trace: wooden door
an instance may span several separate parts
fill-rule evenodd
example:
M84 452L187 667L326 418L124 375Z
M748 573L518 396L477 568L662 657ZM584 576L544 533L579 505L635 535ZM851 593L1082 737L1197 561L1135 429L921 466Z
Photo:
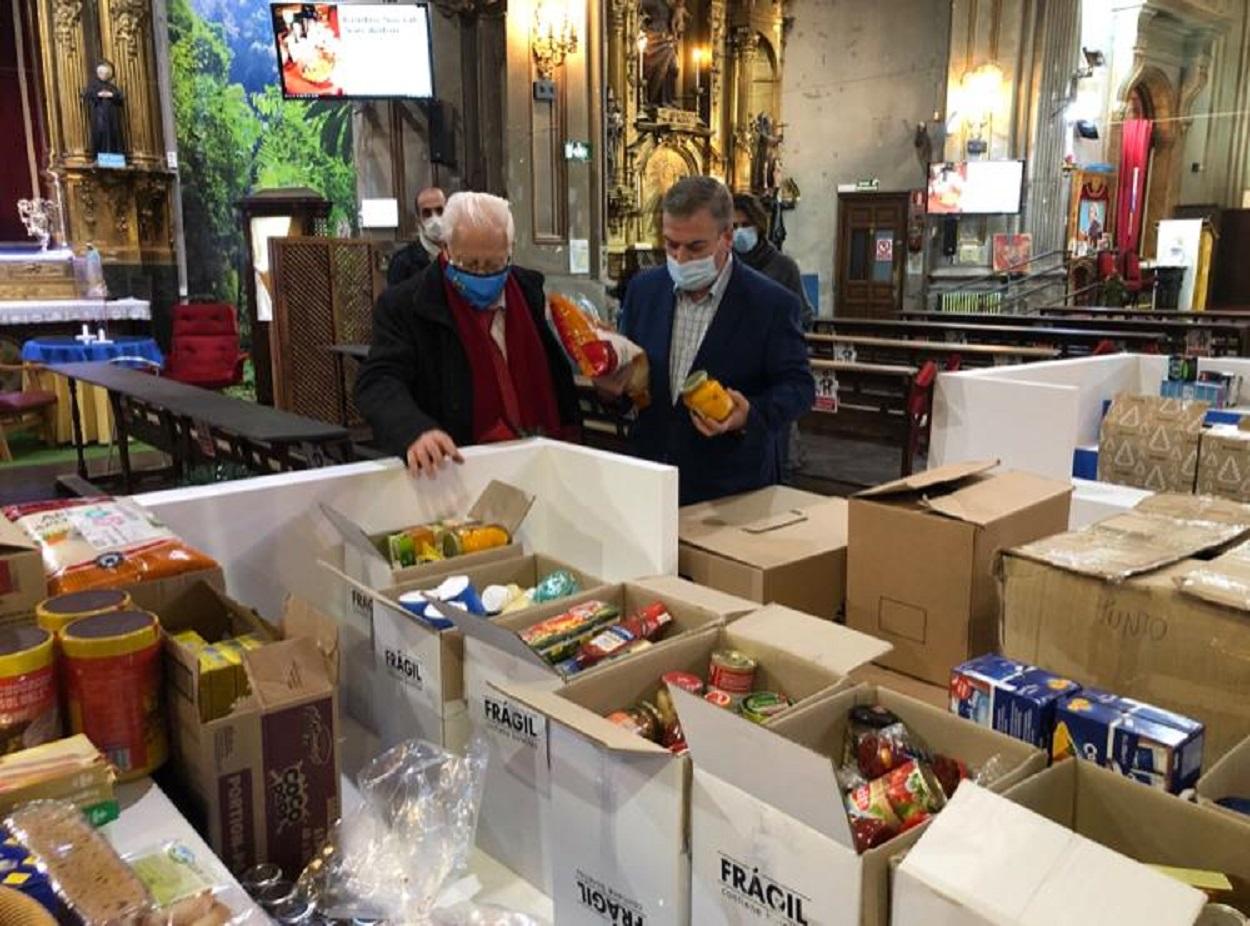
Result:
M849 193L839 195L838 247L836 256L835 277L837 282L835 316L872 318L893 317L900 311L906 254L908 193Z

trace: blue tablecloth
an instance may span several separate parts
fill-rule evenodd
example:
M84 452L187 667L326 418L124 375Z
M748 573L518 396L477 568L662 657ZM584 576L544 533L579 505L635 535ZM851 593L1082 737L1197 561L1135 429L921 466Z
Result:
M69 336L52 336L32 339L25 342L22 349L22 361L49 364L108 361L121 357L138 357L163 365L163 356L155 340L149 337L131 336L117 336L109 343L97 343L84 344Z

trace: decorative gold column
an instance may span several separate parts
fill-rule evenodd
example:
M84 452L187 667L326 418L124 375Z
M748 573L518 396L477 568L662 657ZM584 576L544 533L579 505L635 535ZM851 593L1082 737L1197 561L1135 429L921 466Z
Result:
M89 150L89 133L86 109L81 97L92 66L84 20L84 0L42 0L38 5L38 15L44 87L51 155L69 162L88 163L91 158Z
M157 96L157 87L150 0L100 0L100 34L103 56L113 62L116 74L115 81L125 95L123 110L126 121L129 156L136 166L153 166L163 162L163 147Z
M751 86L756 56L759 52L759 34L752 28L746 27L735 30L733 42L733 61L732 72L735 80L734 123L732 140L730 185L734 192L746 192L750 190L754 114L750 112Z

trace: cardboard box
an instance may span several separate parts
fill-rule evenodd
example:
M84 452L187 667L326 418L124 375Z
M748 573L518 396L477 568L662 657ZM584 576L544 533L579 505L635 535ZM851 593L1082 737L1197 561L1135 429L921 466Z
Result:
M666 634L654 645L663 647L689 633L727 622L757 609L757 604L666 575L597 589L538 608L486 621L462 613L450 612L464 634L464 691L472 728L486 737L491 749L476 842L485 852L549 895L552 889L549 810L550 782L549 748L545 716L501 694L500 686L523 684L556 691L567 680L523 642L517 634L546 618L563 613L574 605L595 599L616 606L623 618L656 601L664 603L674 620ZM580 680L632 656L625 654L571 677Z
M1220 496L1242 502L1250 502L1250 432L1237 427L1225 425L1211 428L1201 435L1197 481L1197 490L1199 494Z
M704 703L678 702L694 765L691 805L691 923L724 924L820 923L829 926L886 926L889 922L889 861L921 837L923 824L862 855L857 854L836 773L844 748L848 713L853 706L879 704L895 712L930 748L978 768L997 755L1005 773L993 786L1003 790L1046 766L1041 750L955 718L945 711L885 689L860 685L783 715L767 728L740 729L733 718Z
M947 687L934 685L869 663L850 672L850 679L855 682L872 685L900 693L945 711L948 709L950 699Z
M48 595L41 554L38 544L16 525L0 514L0 622L15 618L25 618L33 612L36 605Z
M1062 534L1006 552L1000 562L1003 584L1003 653L1010 658L1049 669L1087 684L1194 718L1206 726L1206 758L1210 763L1250 733L1250 662L1241 655L1250 650L1250 547L1230 549L1250 532L1250 508L1229 501L1196 496L1165 495L1148 497L1138 507L1078 531Z
M279 864L288 878L297 877L310 857L319 850L340 813L340 762L337 727L337 629L334 621L298 599L288 598L281 623L284 638L243 655L251 693L236 703L228 715L206 723L200 720L198 654L170 639L173 634L193 629L209 640L227 626L232 632L257 620L254 612L202 585L171 604L163 618L173 767L194 803L192 820L227 867L236 874L263 860Z
M1250 815L1224 807L1216 802L1226 798L1250 799L1250 738L1247 738L1228 752L1200 778L1196 790L1198 803L1229 815L1238 821L1250 824Z
M1033 926L1037 924L1149 923L1153 926L1191 926L1207 900L1201 892L1147 866L1156 863L1176 868L1213 870L1250 878L1250 828L1218 813L1138 785L1088 762L1064 762L1019 784L1003 797L975 787L961 788L900 865L894 881L893 926L938 926L957 923L984 926Z
M1072 485L1018 472L991 472L996 462L973 462L942 467L868 490L850 499L847 625L891 642L894 650L880 664L931 683L946 685L951 669L969 658L998 649L998 590L992 568L997 551L1067 529Z
M781 486L774 486L749 493L681 508L679 515L679 574L691 581L760 603L776 603L831 620L842 611L845 597L847 530L847 503L843 499L826 497Z
M446 574L451 560L400 569L392 568L387 545L388 535L415 525L397 524L387 530L369 532L330 505L321 504L322 512L344 541L344 572L367 589L385 589L417 582L438 574ZM534 497L501 481L492 480L467 512L447 512L446 518L466 517L503 526L514 539L514 544L456 558L455 564L462 570L488 562L515 558L524 552L514 538L533 503ZM344 615L365 625L372 620L374 606L371 596L349 585L345 590Z
M1051 755L1057 708L1062 699L1079 691L1081 686L1068 679L1000 656L988 655L967 662L951 671L949 705L951 712L965 719L1029 743Z
M1192 492L1196 481L1199 440L1208 404L1204 402L1122 393L1116 397L1102 422L1099 443L1098 477L1101 481L1144 488L1159 492Z
M1201 773L1204 736L1203 725L1186 717L1093 688L1085 688L1077 695L1065 697L1058 705L1052 755L1056 760L1076 756L1118 772L1136 781L1176 794L1195 786Z
M501 693L542 714L547 719L550 762L550 822L559 829L559 839L552 839L553 899L561 924L644 923L684 924L689 922L690 857L688 847L690 761L607 720L605 715L654 696L666 671L690 671L705 677L712 652L726 647L740 650L758 660L757 689L784 690L800 704L847 684L846 672L882 654L889 645L830 622L772 604L725 627L709 627L603 668L552 693L528 686L506 686ZM753 728L748 721L732 716L744 737Z

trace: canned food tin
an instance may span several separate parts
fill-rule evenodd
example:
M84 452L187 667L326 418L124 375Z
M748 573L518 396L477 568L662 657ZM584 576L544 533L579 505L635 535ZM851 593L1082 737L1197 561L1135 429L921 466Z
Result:
M680 688L695 695L703 695L704 687L704 681L692 673L675 671L666 673L661 677L661 681L667 686Z
M716 688L709 688L704 695L704 700L716 706L727 710L732 708L733 704L733 699L731 695L726 692Z
M72 621L82 618L118 611L130 610L133 606L130 596L124 591L112 589L97 589L63 594L45 600L36 606L36 620L39 626L56 634Z
M297 895L276 905L269 911L274 922L282 926L302 926L313 923L315 912L315 907L312 901L305 897Z
M741 711L743 717L757 724L763 724L792 705L785 695L774 692L756 692L743 699Z
M728 693L736 700L740 700L753 690L757 664L756 660L736 650L725 649L714 651L711 656L708 681L708 688L716 688Z
M246 870L239 879L239 883L249 895L255 895L260 888L281 880L282 872L279 866L273 863L259 863Z
M606 719L646 739L658 742L663 726L663 720L658 710L647 702L643 701L632 707L616 711L608 715Z
M269 883L259 888L254 896L255 901L263 907L266 912L272 914L282 905L296 898L297 889L295 884L284 879L280 879Z
M36 626L23 625L0 629L0 756L53 741L62 735L54 660L54 637L49 630Z
M1193 926L1245 926L1250 920L1237 909L1223 904L1213 903L1208 903Z

